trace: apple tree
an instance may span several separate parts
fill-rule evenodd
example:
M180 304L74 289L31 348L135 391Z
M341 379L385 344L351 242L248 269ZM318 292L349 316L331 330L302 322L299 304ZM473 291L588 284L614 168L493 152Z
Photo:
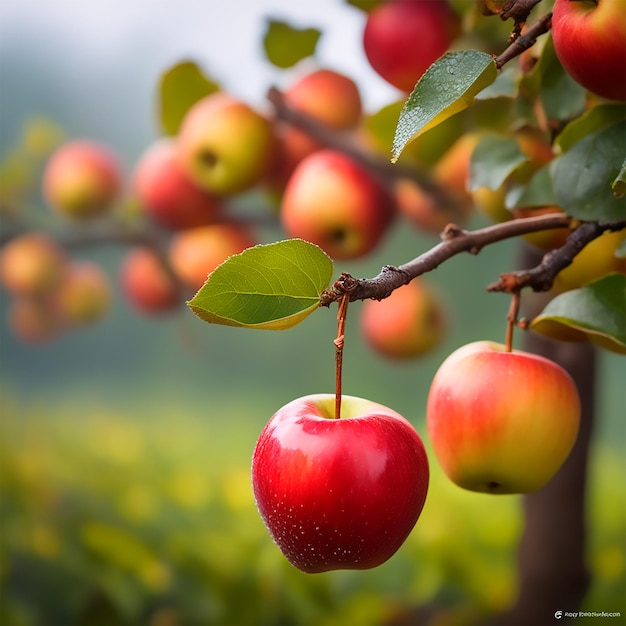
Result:
M254 453L252 481L259 510L276 543L294 565L307 572L374 567L393 556L418 520L428 490L428 464L421 438L402 416L369 400L342 395L342 359L351 302L362 301L361 338L390 359L413 359L433 349L445 331L443 306L425 276L456 255L479 254L483 248L504 240L520 247L518 268L497 268L485 280L486 291L510 293L511 305L500 334L460 348L444 361L433 382L426 412L433 459L458 486L475 491L524 494L525 528L519 548L519 597L499 624L540 624L558 607L579 608L590 583L585 554L588 456L595 422L595 353L601 349L626 354L626 150L626 29L624 0L482 0L478 1L347 0L363 17L363 49L372 68L399 92L397 100L374 112L363 111L357 80L326 68L313 67L320 30L296 28L281 20L269 20L263 43L267 59L279 69L305 67L299 79L283 89L268 87L266 111L259 111L226 91L196 63L185 60L165 69L157 89L162 136L145 150L131 172L132 190L125 196L120 165L108 147L88 141L59 142L53 127L39 127L37 153L46 157L40 185L52 216L73 227L32 227L20 209L34 181L21 177L18 154L4 160L0 179L5 228L0 259L0 281L12 301L8 321L15 335L31 343L48 340L102 318L112 298L109 279L98 266L72 260L72 247L122 242L128 249L118 277L125 298L141 315L152 316L183 306L207 323L250 329L287 331L324 307L337 307L334 394L301 398L280 409L265 428ZM384 265L375 277L355 277L341 265L373 254L397 223L441 237L436 246L397 265ZM236 210L250 196L266 205L265 213ZM513 349L513 332L523 334L524 350ZM273 241L260 241L259 229L270 227Z

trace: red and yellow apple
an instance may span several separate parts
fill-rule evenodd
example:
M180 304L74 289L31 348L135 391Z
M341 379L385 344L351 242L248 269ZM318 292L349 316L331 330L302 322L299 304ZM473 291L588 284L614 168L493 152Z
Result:
M256 185L271 171L276 157L277 143L272 124L269 120L247 104L224 92L218 92L201 98L186 113L180 127L177 139L177 157L184 171L199 186L215 194L226 195L242 192Z
M362 104L359 90L355 82L347 76L328 69L318 69L301 77L287 88L284 93L285 102L293 108L306 114L336 130L345 130L355 128L361 119L362 109Z
M503 345L487 341L478 341L459 348L443 362L432 381L427 403L427 427L436 457L449 479L464 489L495 494L529 493L542 488L557 472L568 456L577 438L580 419L580 401L576 386L565 370L557 364L543 357L519 350L506 351Z
M385 80L402 91L410 92L429 66L445 53L453 41L460 33L460 19L446 0L390 0L379 4L368 13L363 36L363 45L366 56L373 69Z
M318 245L331 257L337 259L350 259L360 257L372 251L385 234L395 214L395 206L391 192L368 171L353 159L338 151L328 149L315 152L304 159L297 167L286 186L281 205L281 218L284 229L290 237L301 238Z
M32 231L15 237L4 245L0 253L0 282L6 290L16 295L27 296L39 296L49 293L58 287L66 268L67 258L65 252L53 239L43 232Z
M412 530L422 510L427 494L429 478L428 460L421 439L411 424L397 412L371 401L343 395L340 418L335 420L335 395L319 394L302 397L287 404L275 413L258 438L252 460L252 486L258 510L270 534L286 558L297 568L310 574L339 569L366 569L378 566L395 554Z
M422 355L435 347L442 339L445 329L445 320L442 307L437 295L424 277L419 277L392 292L390 296L382 300L369 300L364 302L361 311L360 326L363 337L376 352L392 359L407 359Z
M604 98L622 101L626 101L626 0L556 0L552 16L552 35L556 54L564 68L572 78L586 89Z
M208 276L213 270L230 256L241 253L245 249L256 245L257 241L244 224L231 220L176 232L170 242L168 253L169 261L173 271L180 280L191 289L197 291L205 283Z
M121 192L122 184L121 168L117 157L107 146L91 141L77 140L66 143L53 152L45 167L43 175L43 195L49 205L65 216L78 219L89 218L103 214L110 209Z
M215 195L197 186L183 170L177 158L175 141L170 138L161 138L147 148L138 161L135 167L133 185L135 194L142 208L148 216L163 227L173 230L192 228L210 223L218 219L221 212L221 200Z
M110 307L112 299L112 292L108 275L98 264L88 261L73 261L69 265L60 284L52 296L53 305L61 319L70 327L78 327L91 324L103 317Z
M124 257L119 272L121 288L125 299L139 313L150 315L172 310L181 303L181 295L179 286L175 278L165 265L165 261L159 257L155 251L145 246L137 246L128 251Z

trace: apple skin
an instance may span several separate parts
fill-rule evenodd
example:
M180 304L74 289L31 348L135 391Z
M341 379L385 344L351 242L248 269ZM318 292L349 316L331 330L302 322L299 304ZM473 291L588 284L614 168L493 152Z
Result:
M450 480L464 489L495 494L529 493L540 489L554 476L569 454L576 440L580 421L580 402L577 388L569 375L557 364L540 356L517 350L506 352L503 345L487 341L478 341L459 348L442 363L432 382L427 403L427 428L437 459Z
M573 260L571 264L559 272L555 278L553 287L556 291L561 292L579 288L612 272L620 272L626 275L626 259L617 257L615 253L617 249L626 239L626 230L614 232L606 232L599 237L589 242Z
M285 102L293 108L306 114L336 130L346 130L355 128L361 119L362 111L362 104L360 94L356 83L349 77L328 69L318 69L303 76L285 90L284 95Z
M121 287L125 300L139 313L145 315L153 315L172 310L180 304L181 300L180 290L173 276L168 273L162 262L152 249L144 246L138 246L129 250L123 258L119 273Z
M183 118L177 139L177 157L184 171L200 187L218 195L230 195L250 189L262 180L273 168L278 146L271 122L245 103L223 92L217 92L201 99L191 106Z
M65 329L62 321L50 303L48 299L17 296L10 301L8 306L6 323L12 334L23 343L39 345L49 343L59 338Z
M115 154L106 146L92 141L76 140L64 144L53 153L46 164L42 182L43 194L48 204L61 214L74 219L84 219L98 216L108 211L121 192L122 182L121 167Z
M626 101L626 19L626 0L598 0L594 2L587 0L556 0L552 16L552 35L556 54L564 68L572 78L586 89L602 97L613 100Z
M232 220L177 232L173 236L170 242L168 253L169 262L176 276L188 287L196 291L200 289L211 272L229 257L240 253L244 250L257 244L256 240L245 225Z
M395 411L374 402L349 396L342 396L342 418L334 419L335 396L330 393L304 396L289 403L276 412L259 436L252 458L252 483L255 500L261 517L280 550L295 567L307 573L316 573L339 569L368 569L378 566L395 554L410 533L422 511L428 490L429 472L428 459L421 439L411 424Z
M136 163L133 179L134 192L145 213L158 224L170 230L179 230L208 224L218 219L221 214L221 199L197 186L182 169L177 159L175 141L170 138L161 138L149 146Z
M6 290L14 295L38 297L51 292L57 288L63 277L67 262L67 256L61 247L44 232L32 231L15 237L4 245L0 253L0 282Z
M363 45L366 56L373 69L384 79L392 85L405 92L412 91L416 83L432 63L445 53L453 41L460 33L460 20L446 0L391 0L381 3L369 12L363 35Z
M371 347L380 354L391 359L409 359L425 354L439 344L445 332L445 320L440 303L430 284L420 277L397 289L388 297L382 300L368 300L364 302L361 310L360 327L363 336Z
M101 319L110 308L112 300L112 291L108 276L98 264L88 261L73 261L69 265L61 282L52 297L53 306L66 325L76 328L89 325Z
M391 193L357 162L340 152L332 150L319 150L303 159L293 173L284 191L281 207L281 219L283 227L290 237L301 238L318 245L333 259L352 259L364 256L375 248L385 234L395 215L395 204Z

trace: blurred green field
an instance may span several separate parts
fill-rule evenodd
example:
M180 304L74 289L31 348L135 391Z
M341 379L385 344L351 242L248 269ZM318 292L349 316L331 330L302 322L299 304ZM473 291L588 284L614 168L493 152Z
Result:
M469 494L448 483L431 456L432 479L428 500L418 524L401 550L387 563L372 571L304 575L290 566L273 545L255 509L249 478L249 461L259 426L246 407L214 407L217 421L182 410L177 414L158 406L138 417L102 409L25 404L6 394L2 396L3 418L0 425L1 522L2 526L0 572L1 586L0 623L7 626L134 625L166 626L215 624L224 625L379 625L403 619L418 606L408 623L455 624L479 623L484 615L505 609L515 596L515 552L522 525L519 498ZM621 611L625 616L626 485L616 477L624 475L624 461L605 448L594 450L591 477L589 560L595 580L586 604L587 610Z

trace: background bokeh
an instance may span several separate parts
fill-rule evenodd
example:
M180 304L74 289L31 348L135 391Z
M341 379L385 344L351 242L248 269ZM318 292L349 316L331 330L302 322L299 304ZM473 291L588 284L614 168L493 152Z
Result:
M372 572L341 572L305 577L283 561L256 515L249 483L249 459L258 433L276 409L299 395L334 390L335 309L323 309L289 332L264 332L208 326L185 309L158 319L139 317L124 301L118 292L112 312L95 327L42 346L23 345L0 324L0 476L2 488L0 574L0 624L284 624L379 624L405 614L408 607L422 605L424 623L455 623L507 607L515 593L515 545L521 529L520 500L467 494L446 482L433 462L433 481L426 509L408 542L390 562ZM264 59L261 44L267 17L284 19L299 27L314 26L324 30L318 48L318 63L349 74L359 83L367 110L373 111L399 96L368 67L360 45L364 14L338 0L293 3L288 0L179 1L153 0L95 0L91 2L24 0L0 3L0 158L9 150L32 117L44 117L59 124L69 138L88 137L109 143L122 157L128 168L159 132L156 117L156 87L160 73L185 57L196 61L225 88L262 108L268 86L287 84L291 72L276 70ZM447 262L429 276L447 305L449 332L443 344L421 360L399 365L376 356L359 340L357 303L349 309L343 391L384 403L405 415L423 435L425 402L431 377L445 356L461 344L478 339L503 340L508 298L484 290L501 272L515 268L518 250L505 242ZM588 610L624 610L626 491L624 484L625 401L623 357L602 353L600 361L598 424L591 475L590 560L596 579L588 601ZM336 273L371 276L384 264L400 264L437 242L400 223L382 246L368 260L336 264ZM100 261L115 279L123 249L121 245L78 249L74 255ZM266 227L260 234L268 242L282 237L278 228ZM0 293L0 313L4 321L7 300Z

